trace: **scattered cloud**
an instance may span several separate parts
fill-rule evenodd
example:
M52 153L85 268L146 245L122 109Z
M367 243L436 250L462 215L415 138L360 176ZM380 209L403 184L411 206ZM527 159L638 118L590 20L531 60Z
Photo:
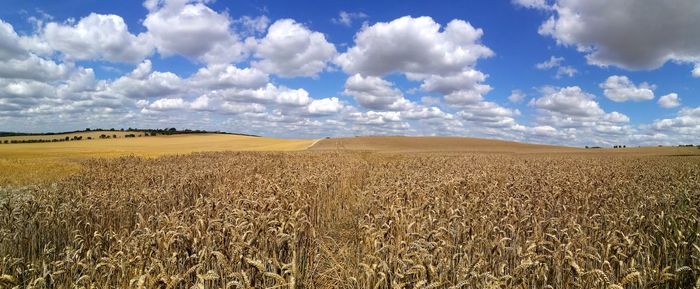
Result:
M349 27L352 26L353 21L356 20L360 20L368 18L368 17L369 16L364 13L360 12L352 12L340 11L338 17L330 20L334 23L339 24Z
M573 77L579 71L571 66L561 65L565 58L561 57L550 56L550 59L535 65L536 68L542 70L547 70L551 69L556 68L557 72L555 76L558 79L565 75L569 77Z
M508 96L508 100L513 103L518 103L522 101L526 96L526 94L520 90L512 90L510 95Z
M674 108L680 106L680 102L681 100L676 93L669 93L671 94L664 95L659 98L658 103L661 107L666 108Z
M654 91L653 93L654 86L644 82L637 86L626 76L613 75L607 78L605 82L601 83L600 87L604 89L604 94L607 98L616 102L653 100L654 96Z

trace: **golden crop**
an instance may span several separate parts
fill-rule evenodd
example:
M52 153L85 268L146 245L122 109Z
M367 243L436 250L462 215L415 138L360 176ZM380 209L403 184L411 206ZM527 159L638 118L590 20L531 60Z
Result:
M405 154L314 152L276 153L248 152L213 152L148 159L133 157L87 161L80 174L55 183L0 192L0 287L37 288L497 288L700 288L700 158L691 156L617 156L601 154L474 154L425 153Z

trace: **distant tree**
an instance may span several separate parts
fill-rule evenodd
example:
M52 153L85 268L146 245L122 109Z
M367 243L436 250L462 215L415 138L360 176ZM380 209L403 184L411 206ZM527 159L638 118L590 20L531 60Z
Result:
M114 128L110 128L110 131L115 131L115 129Z
M85 131L91 131L91 129L90 128L86 128Z
M67 135L65 138L65 141L69 141L70 139L69 135L68 137Z
M626 145L623 145L623 148L626 148Z
M175 132L178 130L174 127L169 129L167 130L171 132Z
M4 143L7 144L8 144L8 140L4 140Z
M585 148L588 149L589 149L589 146L586 145Z
M88 140L92 140L92 137L88 136L87 139Z
M116 138L117 138L117 135L115 134L111 137Z

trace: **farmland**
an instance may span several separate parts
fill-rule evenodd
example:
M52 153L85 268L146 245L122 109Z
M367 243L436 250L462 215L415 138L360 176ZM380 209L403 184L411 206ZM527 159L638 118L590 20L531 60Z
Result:
M8 186L0 197L0 285L39 288L95 287L101 288L549 288L697 288L700 267L700 150L693 148L651 148L589 150L470 139L415 138L359 138L294 141L269 140L266 144L215 145L219 135L199 141L171 136L147 147L148 138L127 140L145 142L135 145L108 140L83 155L73 173L51 181L29 186ZM76 157L75 149L58 146L53 153ZM48 146L90 144L86 142L43 144ZM26 158L40 154L38 150L25 155L13 152Z

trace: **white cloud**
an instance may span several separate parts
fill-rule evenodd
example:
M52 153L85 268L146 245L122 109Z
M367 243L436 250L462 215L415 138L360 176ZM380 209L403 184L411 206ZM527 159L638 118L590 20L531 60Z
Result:
M352 12L340 11L339 14L338 18L335 18L331 19L333 23L340 24L349 27L352 25L353 20L355 20L364 19L368 17L365 13L359 12Z
M620 0L616 1L600 0L557 0L550 11L554 14L540 26L539 33L553 37L559 44L576 46L579 51L585 53L589 63L602 66L613 65L628 69L656 69L668 61L697 63L700 58L700 23L700 2L695 0L660 1L648 0ZM547 8L541 5L524 5L536 8ZM625 16L621 18L620 11L625 11ZM516 2L543 2L522 0Z
M464 119L471 122L477 123L482 126L493 127L512 127L518 125L513 116L520 115L519 111L506 108L492 102L483 101L473 105L464 106L466 108L457 114Z
M393 72L400 72L414 74L435 74L442 75L458 73L467 67L473 66L478 59L493 55L492 50L478 43L484 31L475 28L465 21L459 20L452 20L444 29L430 17L423 17L413 18L408 15L389 22L380 22L370 26L365 26L355 37L355 45L336 59L337 64L348 74L360 74L370 76L379 76Z
M190 105L186 101L181 98L162 98L164 99L159 99L155 101L148 106L149 109L162 111L164 110L183 109L188 107Z
M690 143L698 141L698 135L700 135L700 107L696 107L694 108L684 108L679 111L676 117L673 118L656 120L651 126L652 129L659 133L669 136L675 136L671 139L674 143L683 142Z
M551 56L549 60L539 63L536 64L536 68L542 70L550 69L555 67L559 67L564 59L565 58L561 57Z
M134 35L130 33L124 20L119 15L105 15L92 13L76 23L68 23L62 24L53 22L46 24L40 37L53 49L62 52L66 58L78 60L104 60L116 62L128 62L135 63L139 62L152 53L153 48L148 35L144 33Z
M598 103L594 100L595 96L582 91L580 87L575 86L571 87L567 87L556 90L555 89L545 92L545 95L539 98L531 100L530 104L540 109L555 113L580 117L591 117L600 116L604 114Z
M308 113L314 115L329 115L337 113L341 110L344 106L337 97L332 97L330 98L316 99L311 102L308 107Z
M66 64L59 64L51 60L44 59L33 54L30 54L23 58L16 58L4 61L0 61L0 78L7 78L28 79L44 81L55 80L65 77L70 69Z
M695 77L700 77L700 63L696 63L695 66L695 67L692 72L692 76Z
M265 86L269 80L268 75L261 71L255 68L239 68L232 65L220 64L213 64L206 67L200 68L189 80L193 86L204 88L209 90L231 88L257 88Z
M0 61L13 59L26 56L26 52L20 43L20 38L14 30L13 26L7 23L0 19Z
M481 72L473 69L469 69L458 73L444 76L436 75L432 75L426 78L425 79L420 87L423 91L434 92L438 92L445 95L453 93L457 91L474 90L481 94L485 93L491 90L490 86L482 83L486 80L487 76Z
M526 94L520 90L512 90L510 95L508 96L508 100L513 103L518 103L522 101L526 96Z
M344 94L353 96L360 105L371 110L405 110L410 102L404 98L402 92L398 89L390 82L379 77L371 76L365 77L359 74L355 74L346 80Z
M202 1L170 0L149 0L143 4L150 11L143 23L159 53L164 56L178 54L209 63L227 63L241 60L246 56L247 48L231 30L232 21L227 13L219 13L206 6Z
M661 107L666 108L674 108L680 106L680 99L676 93L669 93L671 94L664 95L659 98L658 103Z
M250 35L260 34L265 32L270 24L270 20L267 16L263 15L256 17L244 16L238 19L234 20L234 22L240 25L245 34Z
M527 8L550 9L552 8L547 4L546 0L512 0L513 3Z
M614 75L607 78L605 82L600 84L600 87L604 89L604 95L608 98L616 102L633 101L639 101L650 100L654 98L653 86L644 82L637 86L625 76Z
M285 77L310 76L316 75L325 69L329 60L336 55L336 50L334 45L328 42L322 33L312 31L303 25L298 23L291 19L283 19L277 21L269 27L267 35L258 44L256 48L256 54L261 60L253 63L252 66L269 73L273 73Z
M559 57L551 56L549 60L539 63L535 65L536 68L542 70L546 70L554 68L557 68L557 72L555 76L558 79L565 75L569 77L573 77L579 71L571 66L566 66L562 64L565 58Z
M141 99L153 97L175 96L181 94L185 89L183 80L172 72L160 72L151 70L151 64L150 60L146 60L138 66L128 75L123 76L114 81L110 86L110 92L129 98L136 99Z

